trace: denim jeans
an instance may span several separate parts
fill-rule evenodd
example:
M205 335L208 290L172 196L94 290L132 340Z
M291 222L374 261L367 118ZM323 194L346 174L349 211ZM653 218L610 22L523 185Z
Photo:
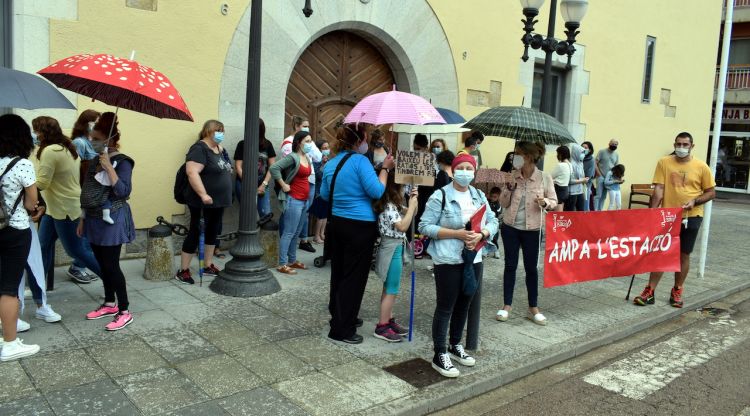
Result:
M584 194L584 212L590 211L590 204L591 192L593 184L593 180L591 180L585 185Z
M44 215L40 222L39 237L45 273L47 277L48 289L53 288L55 245L55 241L59 238L63 247L68 255L74 259L74 266L84 266L100 277L101 270L98 263L95 258L88 242L85 238L81 238L77 236L76 231L78 223L78 219L73 220L67 219L60 220L54 219L48 215Z
M32 297L35 303L38 305L42 304L42 289L38 284L34 275L31 269L28 264L24 267L28 275L28 279L27 279L29 287L32 293Z
M258 217L259 219L271 212L270 201L270 193L267 185L266 190L264 194L257 196L257 205ZM241 201L242 185L241 180L235 180L235 195L239 203Z
M436 353L443 353L447 352L446 336L450 345L455 345L460 343L467 321L469 311L474 295L467 295L462 292L463 284L464 264L440 264L434 266L436 293L436 305L432 325L433 348ZM481 286L483 271L483 262L473 264L475 276Z
M604 207L605 201L607 197L607 193L604 186L604 177L598 177L597 180L597 197L595 201L595 211L602 211Z
M520 230L503 224L500 231L503 243L505 255L505 265L503 279L503 296L505 305L512 305L514 291L516 279L516 274L519 258L519 250L523 249L523 261L526 278L526 284L528 295L528 307L536 307L538 298L538 282L537 257L539 250L539 230L531 231Z
M309 194L307 202L307 207L303 214L303 225L299 235L299 239L306 240L309 236L309 207L311 206L315 196L315 184L309 183Z
M303 217L307 211L307 200L298 200L288 195L286 209L282 217L285 225L284 230L281 236L279 246L279 264L281 265L294 263L296 260L296 253L299 237L303 223Z

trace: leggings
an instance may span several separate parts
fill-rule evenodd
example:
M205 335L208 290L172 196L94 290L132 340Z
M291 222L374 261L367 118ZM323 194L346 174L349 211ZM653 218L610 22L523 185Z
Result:
M528 307L537 307L538 293L538 282L537 257L539 250L538 241L540 230L527 231L520 230L504 224L501 227L501 234L505 255L505 264L503 280L503 296L505 305L512 305L513 296L516 279L516 271L519 259L519 250L523 249L523 261L526 277L526 284L528 295Z
M91 244L92 249L95 257L100 266L102 273L100 277L103 283L105 294L105 302L110 303L117 302L120 311L128 310L129 303L127 293L125 277L120 267L119 261L120 257L121 245L111 246L100 246Z
M205 244L216 246L218 242L217 238L221 225L224 208L203 208L188 206L191 214L189 231L183 243L182 250L185 253L196 253L199 241L201 208L203 211L203 215L205 227Z
M18 230L9 226L4 229L0 230L0 295L6 295L18 298L19 286L30 250L32 239L31 229Z
M403 245L399 245L394 251L390 264L385 282L384 283L384 290L387 295L398 295L399 293L403 263L402 254L403 256Z

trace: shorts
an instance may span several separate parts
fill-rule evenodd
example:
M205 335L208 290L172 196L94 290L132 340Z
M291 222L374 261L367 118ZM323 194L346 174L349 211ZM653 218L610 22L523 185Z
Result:
M688 255L692 253L702 222L702 216L688 217L687 227L681 225L680 238L680 252Z
M567 186L562 186L555 184L554 183L554 187L556 194L558 203L561 204L568 200L569 196L569 187Z

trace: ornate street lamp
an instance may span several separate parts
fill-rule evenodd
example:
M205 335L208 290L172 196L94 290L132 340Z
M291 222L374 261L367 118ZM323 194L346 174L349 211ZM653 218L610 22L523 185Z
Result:
M576 50L574 45L576 36L580 33L578 29L588 7L588 0L561 0L561 12L565 23L567 39L563 41L557 41L554 37L556 18L557 0L551 0L547 38L539 34L532 34L535 25L538 21L534 18L539 14L539 10L546 0L520 0L525 18L523 19L525 35L521 39L524 45L524 53L521 59L525 62L529 59L528 51L529 47L545 51L545 58L540 109L543 112L551 115L551 79L552 53L568 56L567 60L566 69L571 69L571 58Z
M246 96L245 129L244 133L245 141L243 160L243 171L245 175L242 181L242 196L240 205L238 238L236 243L230 252L233 257L226 265L226 267L210 285L210 289L219 294L238 297L252 297L268 295L280 291L280 285L261 258L264 252L259 240L259 229L257 223L257 184L258 177L257 164L259 149L259 108L260 92L262 0L253 0L251 6L250 34ZM306 0L304 13L308 18L313 12L310 6L310 0Z

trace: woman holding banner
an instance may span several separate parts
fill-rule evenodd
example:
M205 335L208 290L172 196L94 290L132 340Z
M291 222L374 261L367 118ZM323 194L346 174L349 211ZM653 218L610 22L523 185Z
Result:
M448 377L456 377L461 373L452 365L452 359L465 366L475 366L475 359L465 352L461 340L474 294L480 290L483 270L481 241L490 244L492 237L497 231L498 223L483 192L471 186L477 164L473 156L462 152L452 161L453 182L433 193L429 199L419 225L419 232L431 238L431 243L426 249L433 259L436 290L436 309L433 317L432 332L435 353L432 362L432 367L442 375ZM467 226L474 222L472 218L484 205L486 209L476 233L477 228ZM472 262L472 267L464 267L467 262ZM447 335L450 346L446 347Z
M538 292L538 276L537 265L543 210L549 211L554 210L558 202L553 181L550 175L537 169L536 164L544 155L545 149L543 144L520 141L516 145L513 160L513 169L510 179L501 190L500 203L505 210L500 231L505 253L505 264L503 280L504 307L497 312L496 317L497 321L507 321L511 310L519 256L519 249L523 249L523 261L526 274L526 284L528 295L528 319L539 325L546 325L547 318L540 312L537 304Z

